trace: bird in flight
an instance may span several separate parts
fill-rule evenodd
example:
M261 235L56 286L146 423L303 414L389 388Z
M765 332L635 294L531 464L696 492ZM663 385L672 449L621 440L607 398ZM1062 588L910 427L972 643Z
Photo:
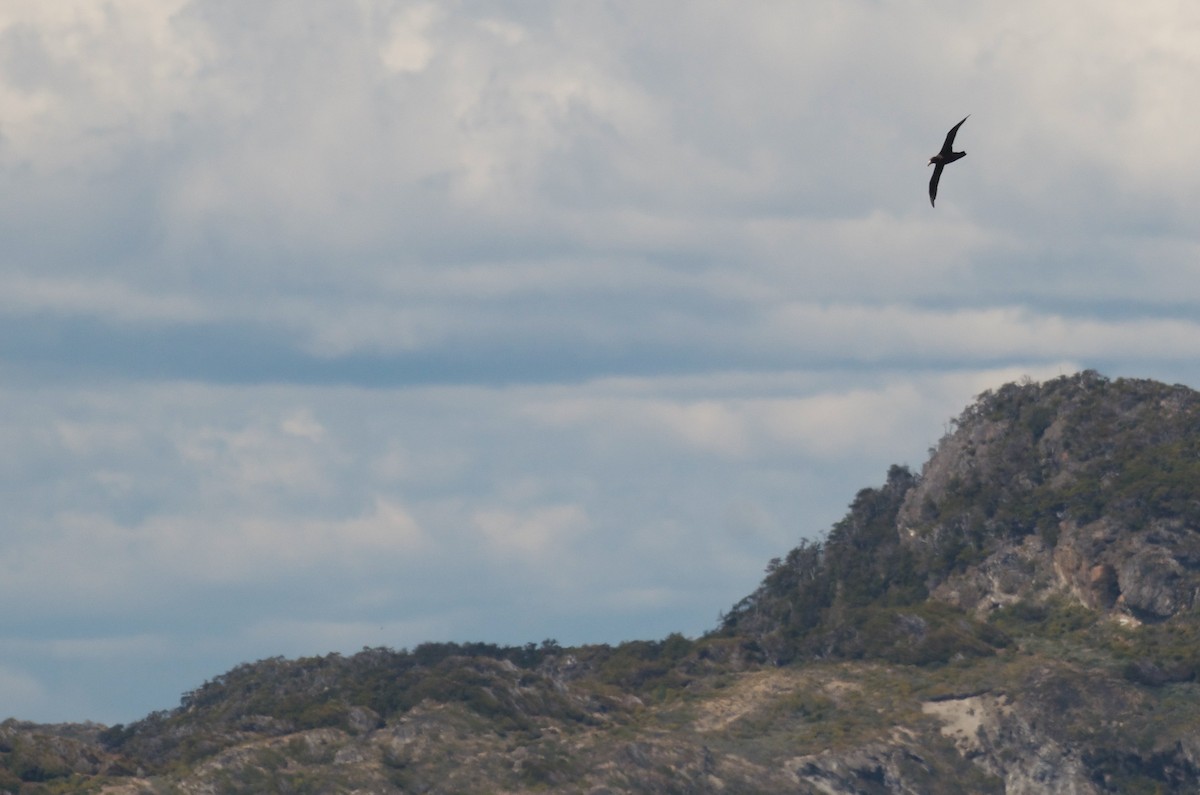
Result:
M968 119L970 114L948 131L940 152L931 157L927 165L934 165L935 168L929 184L929 194L932 207L936 197L939 182L944 166L965 156L966 151L956 152L952 151L954 140L959 127Z

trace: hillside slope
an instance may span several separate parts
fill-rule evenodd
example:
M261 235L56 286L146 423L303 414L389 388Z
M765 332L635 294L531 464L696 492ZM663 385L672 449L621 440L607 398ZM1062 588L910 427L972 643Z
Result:
M525 793L1179 793L1200 791L1200 616L1200 393L1148 381L1111 380L1090 372L1039 384L1013 384L983 395L958 418L918 475L894 466L881 487L862 490L829 534L770 562L761 587L731 608L709 636L566 649L550 641L510 649L481 644L428 644L408 652L383 649L297 660L271 659L241 666L184 695L180 707L118 727L0 724L0 792L221 793Z

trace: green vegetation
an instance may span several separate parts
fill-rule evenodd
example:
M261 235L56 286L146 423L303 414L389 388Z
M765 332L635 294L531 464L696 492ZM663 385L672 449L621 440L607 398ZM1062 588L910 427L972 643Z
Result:
M1004 634L929 599L927 587L931 566L950 572L966 565L968 558L959 546L943 546L932 557L912 545L904 544L896 529L897 514L916 478L904 467L891 467L885 487L859 491L846 518L836 524L822 543L802 543L782 562L773 562L761 587L722 618L721 633L750 636L773 662L783 663L812 658L878 659L907 664L942 664L959 657L986 656L1009 642Z
M98 737L101 727L91 724L56 726L38 726L8 719L0 724L0 792L49 795L96 792L114 777L128 776L132 770L120 759L105 759L98 749Z
M115 726L102 733L101 740L111 749L163 764L174 761L189 763L208 757L252 734L274 736L320 728L334 728L351 733L370 730L424 702L462 704L501 731L530 731L535 717L551 715L572 720L588 721L588 715L570 702L542 692L534 667L562 651L556 642L548 640L539 645L504 647L488 644L424 644L411 651L370 648L348 658L338 654L295 660L272 658L239 666L183 696L179 710L155 713L132 726Z
M599 680L630 692L643 694L679 688L685 685L689 678L681 664L696 648L696 644L678 633L674 633L661 641L630 641L614 647L604 646L585 647L576 651L576 656L594 669Z
M1200 518L1200 401L1192 390L1147 381L1122 379L1112 382L1091 371L1037 385L1009 385L985 394L957 420L957 427L980 427L981 422L1003 427L1002 442L980 449L972 476L953 484L937 511L940 515L967 515L993 537L1037 531L1050 532L1065 517L1084 524L1105 516L1135 528L1156 519L1173 518L1193 522Z

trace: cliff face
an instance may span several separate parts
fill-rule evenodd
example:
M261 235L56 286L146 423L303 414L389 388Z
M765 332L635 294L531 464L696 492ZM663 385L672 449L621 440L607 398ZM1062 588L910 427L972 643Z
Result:
M41 727L10 722L0 726L0 792L221 793L293 792L790 793L1194 793L1200 782L1200 393L1146 381L1114 381L1085 373L1040 384L1009 385L979 397L940 442L919 475L893 466L883 487L860 490L845 517L819 542L806 542L769 564L762 586L735 605L707 637L564 649L551 642L517 648L448 644L242 665L184 696L180 707L123 727Z
M943 574L935 571L934 597L982 615L998 607L1024 600L1042 601L1059 594L1128 622L1161 621L1194 608L1200 589L1200 433L1200 395L1188 389L1144 381L1109 382L1093 373L1040 385L1008 386L985 396L963 414L922 471L922 477L907 494L897 516L897 531L913 546L957 547L968 563Z

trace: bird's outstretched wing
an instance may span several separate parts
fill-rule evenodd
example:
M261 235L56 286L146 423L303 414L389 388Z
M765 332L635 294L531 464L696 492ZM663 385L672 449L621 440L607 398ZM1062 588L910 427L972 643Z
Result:
M947 134L942 148L940 154L944 156L947 156L951 154L954 140L958 130L965 121L969 118L969 113L968 116L955 125Z
M944 166L940 163L935 164L933 173L929 183L929 194L932 207L935 201L940 178ZM954 134L952 130L951 136Z

